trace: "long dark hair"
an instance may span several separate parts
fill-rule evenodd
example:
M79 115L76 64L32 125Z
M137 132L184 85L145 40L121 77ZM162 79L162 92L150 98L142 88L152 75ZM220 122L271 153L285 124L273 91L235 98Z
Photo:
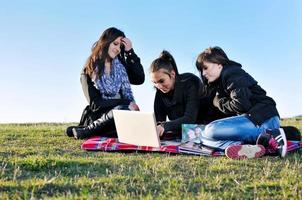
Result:
M98 68L99 75L103 73L105 60L107 59L111 60L110 56L108 54L108 50L110 45L116 38L121 37L125 37L125 33L120 30L114 27L112 27L105 30L100 37L99 40L94 43L91 49L91 54L88 58L85 64L85 73L91 77L94 71L95 67L99 67ZM97 65L94 64L97 62Z
M163 50L158 58L156 59L151 63L150 70L151 73L159 71L160 69L164 69L169 72L168 75L171 76L170 74L173 69L177 77L179 75L176 63L173 57L168 51L164 50Z
M209 62L213 63L220 64L225 67L231 65L241 66L242 65L238 63L229 59L225 52L224 53L223 49L217 46L213 47L210 47L206 49L201 53L198 56L196 62L196 67L199 72L200 72L200 76L202 80L203 84L203 89L202 93L207 96L208 94L209 96L211 92L212 94L212 89L213 89L206 79L202 74L203 74L204 62Z
M223 49L217 46L213 47L210 47L206 49L201 53L198 56L196 62L196 67L197 69L201 74L202 77L202 70L205 66L204 67L204 62L209 62L224 65L222 66L235 65L240 65L240 64L234 61L230 60L226 54L223 50Z

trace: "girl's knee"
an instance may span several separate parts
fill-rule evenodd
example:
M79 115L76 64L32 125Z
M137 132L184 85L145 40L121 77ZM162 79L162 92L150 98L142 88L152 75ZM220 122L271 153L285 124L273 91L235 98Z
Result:
M218 123L213 122L207 125L206 126L204 131L204 135L206 138L210 138L211 139L215 138L215 133L217 133L219 128Z
M234 132L233 128L227 123L223 122L225 121L221 121L215 120L217 121L212 122L205 127L204 136L210 139L219 140L223 140L228 139L228 135L230 135L230 133Z

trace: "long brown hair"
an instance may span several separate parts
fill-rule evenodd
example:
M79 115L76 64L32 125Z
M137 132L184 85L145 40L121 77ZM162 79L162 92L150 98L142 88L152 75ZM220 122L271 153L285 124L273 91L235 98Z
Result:
M214 47L210 47L206 49L201 53L199 55L197 58L196 63L196 67L199 72L200 72L200 76L203 84L202 91L203 92L201 92L203 96L207 96L212 95L217 92L216 91L215 88L210 85L207 80L203 75L204 62L209 62L224 65L222 66L227 67L230 65L242 66L238 63L229 59L225 52L224 53L223 49L217 46Z
M88 57L84 67L85 69L85 73L91 77L94 71L95 67L99 67L98 68L99 75L103 73L105 61L107 59L111 59L108 54L108 50L110 45L116 38L121 37L125 37L125 34L120 30L116 28L112 27L105 30L100 37L99 40L94 43L91 49L91 55Z
M201 74L202 77L202 70L205 66L204 67L204 62L209 62L224 65L222 66L233 65L240 65L240 64L234 61L230 60L226 54L223 50L223 49L217 46L213 47L210 47L206 49L201 53L199 55L197 58L196 63L196 67L197 69Z

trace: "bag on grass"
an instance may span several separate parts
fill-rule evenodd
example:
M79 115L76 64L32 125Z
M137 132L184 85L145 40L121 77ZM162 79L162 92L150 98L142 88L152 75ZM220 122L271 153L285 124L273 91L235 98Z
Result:
M297 128L293 126L281 126L281 129L282 127L284 131L286 136L287 140L297 141L301 141L301 133L298 128Z

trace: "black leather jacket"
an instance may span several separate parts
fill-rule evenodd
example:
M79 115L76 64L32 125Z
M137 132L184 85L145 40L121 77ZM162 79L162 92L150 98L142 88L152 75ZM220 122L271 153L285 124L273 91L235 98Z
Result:
M156 120L160 122L166 121L167 115L170 121L166 122L164 125L165 132L170 131L181 131L181 124L188 123L196 123L197 116L199 111L200 97L199 90L200 92L201 82L199 78L193 74L189 73L185 73L177 76L175 82L174 90L167 93L163 93L157 89L155 98L154 103L154 109Z
M257 81L253 78L241 68L241 65L230 65L228 66L223 66L220 77L214 83L210 84L210 87L214 87L217 92L215 97L213 103L219 110L226 114L232 115L236 115L247 114L247 117L256 125L261 125L265 121L270 118L275 116L279 116L278 112L276 108L276 104L274 100L266 95L266 92L258 85Z

